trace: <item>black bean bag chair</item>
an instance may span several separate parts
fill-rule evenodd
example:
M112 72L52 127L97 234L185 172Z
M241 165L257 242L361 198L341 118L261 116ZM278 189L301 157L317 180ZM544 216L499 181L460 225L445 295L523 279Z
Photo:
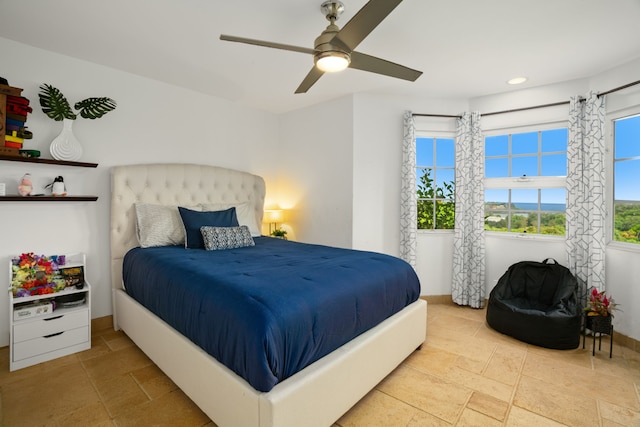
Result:
M539 346L555 349L573 349L579 346L581 329L582 309L578 296L579 292L577 278L566 268L550 258L541 262L524 261L511 265L492 290L488 301L486 319L488 324L495 330L525 342Z

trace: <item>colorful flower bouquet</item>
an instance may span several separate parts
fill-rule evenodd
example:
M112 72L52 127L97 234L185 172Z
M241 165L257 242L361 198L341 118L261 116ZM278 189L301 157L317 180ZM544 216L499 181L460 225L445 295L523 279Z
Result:
M54 293L65 289L65 283L58 272L58 256L49 257L42 255L36 255L32 253L24 253L18 257L12 259L12 274L11 289L14 297L22 297L36 295L42 295Z
M600 292L594 287L591 291L588 298L587 305L584 310L588 316L609 316L614 317L612 311L617 310L618 305L610 295L608 298L604 291Z

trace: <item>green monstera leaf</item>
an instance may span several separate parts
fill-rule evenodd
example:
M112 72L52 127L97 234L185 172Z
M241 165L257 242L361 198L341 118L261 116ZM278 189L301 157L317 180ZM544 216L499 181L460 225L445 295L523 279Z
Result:
M80 115L84 118L91 119L96 119L101 117L110 111L114 110L116 107L116 102L108 97L92 97L76 103L74 107L75 109L80 111Z
M77 116L73 111L65 96L56 88L48 84L44 84L40 86L41 91L39 95L40 104L44 113L50 118L57 121L61 121L66 118L66 119L75 120Z
M41 92L39 94L40 104L44 113L49 117L57 121L61 121L64 119L76 120L77 115L71 107L65 96L56 88L47 84L40 85ZM116 102L108 97L91 97L76 103L73 109L78 110L81 117L93 120L101 117L116 108Z

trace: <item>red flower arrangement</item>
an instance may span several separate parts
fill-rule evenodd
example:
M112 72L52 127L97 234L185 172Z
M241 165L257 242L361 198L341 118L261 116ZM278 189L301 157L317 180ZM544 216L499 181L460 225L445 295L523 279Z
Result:
M594 287L591 291L588 298L587 305L584 309L588 316L609 316L614 317L612 312L617 309L618 305L611 296L607 296L604 291L600 292Z

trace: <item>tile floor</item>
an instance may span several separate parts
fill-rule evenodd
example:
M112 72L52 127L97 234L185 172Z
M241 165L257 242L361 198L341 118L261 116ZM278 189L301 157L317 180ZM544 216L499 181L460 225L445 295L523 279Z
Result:
M485 326L485 311L442 304L429 304L427 342L337 422L334 427L371 426L603 426L640 426L640 353L614 344L613 359L608 358L608 341L603 340L603 349L592 357L590 348L565 351L550 350L527 345L498 333ZM0 426L216 426L122 333L113 331L107 318L94 321L92 346L90 350L10 373L8 369L8 348L0 348Z

